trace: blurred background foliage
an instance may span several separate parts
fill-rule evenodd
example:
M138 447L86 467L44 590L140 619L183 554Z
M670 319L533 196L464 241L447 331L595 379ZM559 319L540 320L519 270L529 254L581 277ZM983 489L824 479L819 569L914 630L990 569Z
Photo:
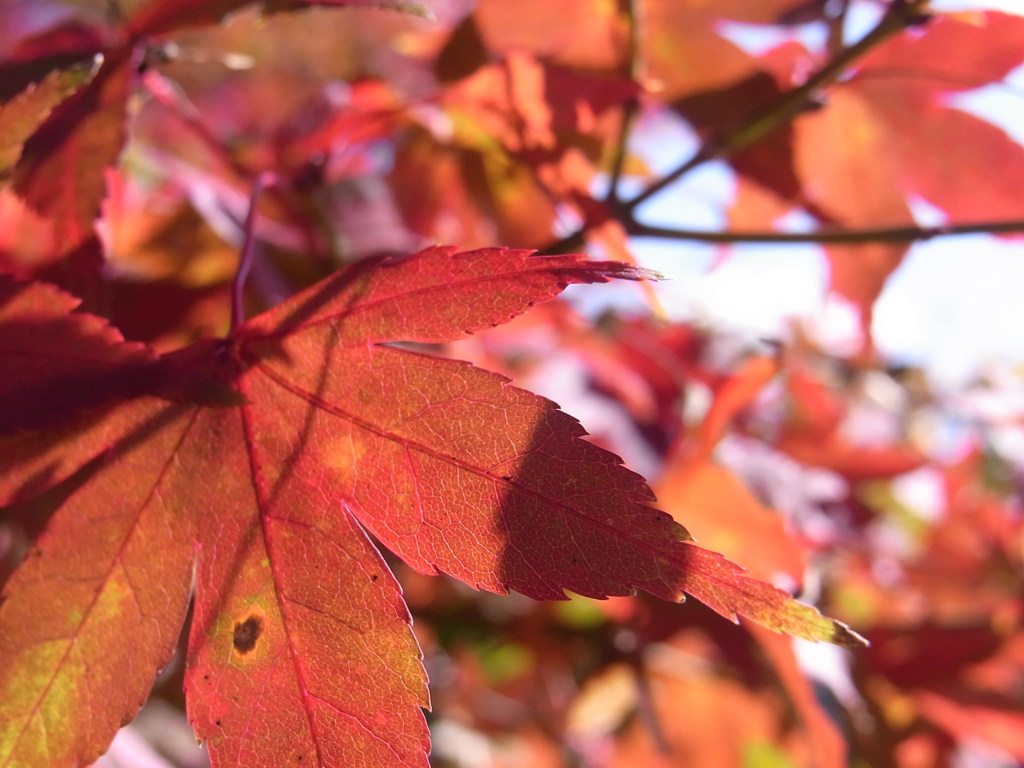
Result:
M42 199L34 184L59 157L38 157L0 191L0 270L62 285L132 338L169 350L227 329L230 291L252 179L269 169L281 180L263 199L256 226L260 248L247 295L255 313L354 259L441 242L467 247L502 245L634 261L676 275L727 268L738 243L765 244L759 259L811 243L821 276L821 314L791 317L770 333L755 333L707 318L680 304L671 284L611 286L547 305L499 329L432 351L474 361L554 399L654 485L661 504L706 545L852 625L873 644L855 652L805 645L746 624L730 625L694 601L675 606L644 597L542 603L475 592L447 578L419 576L396 561L432 681L433 765L455 768L598 766L740 766L744 768L1010 766L1024 761L1021 484L1024 396L1019 370L992 367L953 389L937 386L925 371L880 353L871 338L874 302L915 243L961 232L992 232L1011 239L1024 228L1024 149L1003 129L954 105L953 96L1004 81L1024 60L1024 17L982 9L937 11L916 0L480 0L432 0L397 10L288 3L7 0L0 7L0 99L9 100L30 84L106 55L87 90L105 109L69 129L81 165L109 166L102 185L79 185L64 199ZM123 730L99 766L204 766L183 714L180 659L163 675L140 720ZM0 577L12 569L31 533L6 518L0 529ZM147 19L145 57L110 53L138 19ZM838 310L848 321L838 335L827 319ZM788 287L754 284L753 294Z

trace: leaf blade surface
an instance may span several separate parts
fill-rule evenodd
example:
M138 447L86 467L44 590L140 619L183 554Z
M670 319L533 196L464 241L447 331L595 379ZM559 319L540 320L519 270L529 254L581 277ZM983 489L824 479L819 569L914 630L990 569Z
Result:
M100 756L118 727L131 720L142 705L158 671L169 661L183 621L190 588L194 538L187 518L165 503L160 491L176 483L175 450L189 424L180 409L149 398L134 409L140 426L135 440L126 441L102 462L84 492L80 490L55 514L37 548L8 581L0 608L0 706L0 765L9 767L82 764Z

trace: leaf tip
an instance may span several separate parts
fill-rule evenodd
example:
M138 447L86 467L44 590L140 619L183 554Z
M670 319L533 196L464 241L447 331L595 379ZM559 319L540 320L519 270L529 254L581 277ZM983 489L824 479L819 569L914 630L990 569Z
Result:
M832 636L824 640L840 646L851 648L864 647L869 647L870 643L867 639L842 622L837 620L832 620Z
M640 275L639 279L651 281L663 281L671 279L664 274L655 270L639 267L634 267L635 271Z
M587 266L597 269L608 280L631 280L655 283L659 281L668 280L667 276L655 270L633 264L629 264L624 261L590 261Z

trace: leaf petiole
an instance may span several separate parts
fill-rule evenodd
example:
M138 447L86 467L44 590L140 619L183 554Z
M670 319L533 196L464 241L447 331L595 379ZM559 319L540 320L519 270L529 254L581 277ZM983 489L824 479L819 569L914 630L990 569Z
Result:
M244 239L237 270L232 283L232 299L230 329L229 335L233 335L245 320L244 305L244 285L252 266L255 249L255 222L259 198L264 189L277 183L277 175L271 171L263 171L256 178L250 198L250 204L243 227Z

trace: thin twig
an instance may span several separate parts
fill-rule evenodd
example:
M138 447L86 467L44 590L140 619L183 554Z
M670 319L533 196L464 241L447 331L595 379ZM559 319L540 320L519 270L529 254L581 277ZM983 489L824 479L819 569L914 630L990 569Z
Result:
M245 322L244 307L244 286L253 263L255 252L255 224L259 197L265 188L276 183L277 178L275 173L268 171L264 171L259 174L255 180L250 199L250 205L244 223L244 239L237 270L232 282L232 295L230 331L232 335Z
M1024 220L1002 220L996 221L928 226L883 227L863 229L827 229L810 232L793 233L766 231L711 231L652 226L630 221L624 224L629 235L715 243L745 243L778 244L808 243L815 244L907 243L928 240L939 237L974 234L1001 234L1024 233Z
M619 185L624 172L629 142L639 109L639 97L633 96L623 107L623 112L613 156L608 188L605 200L606 205L615 206L620 203L619 192ZM640 79L640 38L641 26L639 0L621 0L627 18L628 28L625 75L632 83L638 83Z
M827 22L828 35L826 44L828 52L833 53L841 50L845 41L844 32L846 26L846 22L850 7L850 0L841 0L838 6Z
M654 695L642 654L639 651L629 655L628 662L633 674L637 689L637 706L639 719L646 725L650 736L658 753L665 756L671 756L673 752L672 747L658 714L654 699Z

